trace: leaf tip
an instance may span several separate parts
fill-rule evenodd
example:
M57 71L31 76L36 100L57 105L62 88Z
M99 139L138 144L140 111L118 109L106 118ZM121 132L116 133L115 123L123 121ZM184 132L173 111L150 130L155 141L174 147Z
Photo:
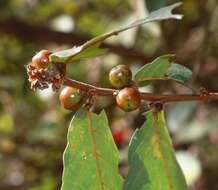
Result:
M179 2L177 3L176 3L172 5L169 6L171 10L171 11L180 6L184 3L183 2ZM172 14L173 18L180 20L182 19L184 15L180 14Z

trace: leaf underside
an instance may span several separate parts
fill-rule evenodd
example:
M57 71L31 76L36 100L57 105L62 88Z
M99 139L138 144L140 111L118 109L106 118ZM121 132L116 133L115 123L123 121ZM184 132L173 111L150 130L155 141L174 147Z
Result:
M64 168L62 180L62 190L122 190L122 179L118 171L118 151L114 142L109 128L107 119L106 115L104 111L97 115L82 109L80 109L74 116L69 127L68 134L68 143L64 153Z
M171 67L169 69L166 74L168 78L179 82L181 83L185 83L190 79L192 75L192 71L186 67L182 65L174 63L173 63Z
M157 113L148 112L146 115L147 120L143 127L136 131L131 141L129 149L128 157L130 168L129 173L124 183L124 190L131 190L135 189L140 190L187 190L187 186L182 172L176 160L170 139L168 132L165 126L165 124L163 112Z
M110 37L114 35L117 35L122 32L141 25L151 22L155 21L159 21L169 19L182 19L182 15L178 14L172 14L172 10L181 5L182 3L179 2L169 6L164 7L150 13L146 18L142 19L140 19L125 27L118 29L116 29L110 32L96 37L88 41L81 46L71 48L71 49L56 52L50 55L50 61L53 62L64 63L68 63L84 58L90 57L90 53L85 53L91 51L89 50L95 48L95 53L91 53L93 57L103 53L103 50L99 48L100 44L105 40ZM79 54L83 53L83 55L78 56L80 55Z

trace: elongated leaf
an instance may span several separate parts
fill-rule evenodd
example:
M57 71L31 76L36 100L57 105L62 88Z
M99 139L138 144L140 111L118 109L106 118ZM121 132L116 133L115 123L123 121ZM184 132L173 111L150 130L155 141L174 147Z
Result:
M114 142L109 128L107 119L106 115L104 111L98 115L81 109L76 113L71 122L68 133L68 143L64 153L64 166L63 179L62 190L106 190L121 190L122 186L122 179L118 172L118 151Z
M107 49L103 49L98 47L94 48L96 47L91 47L89 48L84 51L83 51L80 53L76 55L75 56L73 60L76 61L74 60L78 60L86 58L94 57L99 56L104 54L108 51Z
M95 45L95 46L88 48L85 50L82 49L82 46L74 47L70 49L65 50L57 52L51 55L50 58L53 61L51 62L55 62L68 63L69 62L78 60L86 58L94 57L102 55L108 50L106 49L102 49ZM69 56L72 55L73 55L73 57Z
M192 75L192 71L186 67L182 65L176 64L174 63L169 69L167 73L167 77L170 79L183 83L185 83L190 79Z
M150 63L143 66L135 75L135 81L139 83L139 85L143 86L147 85L153 80L166 80L166 74L171 66L170 59L173 56L171 55L164 55L157 58L153 61Z
M114 35L118 35L119 33L130 29L144 24L150 22L163 20L170 19L181 19L183 15L177 14L172 14L172 10L177 7L181 5L181 3L175 3L175 4L165 7L159 9L153 12L147 17L143 19L140 19L127 26L99 36L92 39L88 41L84 44L82 46L76 47L66 50L57 52L50 55L50 59L52 62L67 63L74 61L78 59L77 55L81 53L81 52L90 51L90 48L96 48L106 39ZM82 55L82 58L86 58L86 54L85 52L83 57ZM98 55L98 53L94 54L93 55L93 56Z
M165 125L164 116L163 112L155 113L150 112L146 114L147 120L143 127L136 132L133 137L130 144L128 157L129 161L130 168L129 173L125 181L124 186L124 190L131 190L135 189L140 190L187 190L187 186L183 175L175 157L174 153L168 132Z

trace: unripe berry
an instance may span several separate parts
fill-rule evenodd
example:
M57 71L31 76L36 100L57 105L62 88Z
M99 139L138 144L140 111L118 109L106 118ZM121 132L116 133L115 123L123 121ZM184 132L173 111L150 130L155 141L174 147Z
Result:
M72 87L65 87L61 92L59 96L59 100L60 100L62 106L66 109L71 110L75 110L79 108L80 107L81 99L82 101L82 96L80 90Z
M32 61L32 65L36 67L38 69L44 69L48 66L49 62L49 56L51 53L50 51L46 50L43 50L39 51L34 57L33 55Z
M122 109L127 112L132 111L136 109L140 106L141 100L140 93L137 88L131 87L127 87L119 91L118 95L116 97L116 101L118 106Z
M131 81L132 77L132 73L128 66L126 65L118 65L111 69L110 73L109 74L109 79L111 84L116 88L122 88L129 85Z

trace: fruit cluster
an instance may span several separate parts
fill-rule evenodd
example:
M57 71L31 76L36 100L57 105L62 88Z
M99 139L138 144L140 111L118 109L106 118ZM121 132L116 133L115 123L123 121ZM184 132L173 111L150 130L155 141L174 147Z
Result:
M141 101L140 92L139 92L137 87L131 86L132 84L132 73L130 69L127 65L118 65L111 69L109 76L110 83L111 83L113 87L120 89L116 97L116 101L118 106L123 110L127 112L132 111L136 109L140 106Z
M128 66L124 65L119 65L113 68L112 68L109 74L109 80L112 86L118 89L119 89L119 91L116 97L116 100L118 107L127 112L132 111L136 109L140 106L141 102L141 97L138 88L132 85L132 73ZM60 94L59 98L62 106L66 109L73 110L77 109L81 106L82 102L82 92L78 89L71 87L65 87Z
M32 91L33 90L37 90L38 89L42 90L47 88L51 85L52 88L55 92L59 90L62 85L65 76L66 66L67 65L56 63L52 63L50 59L50 54L53 53L47 50L41 50L32 58L32 62L26 66L28 77L28 81L30 82Z
M126 65L118 65L111 69L109 73L109 80L110 82L113 87L119 89L119 91L116 97L116 100L118 107L127 112L132 111L136 109L140 106L141 101L140 92L139 92L137 87L133 86L132 79L132 73L128 66ZM82 104L83 103L82 98L82 92L78 89L71 87L65 87L61 92L59 98L61 104L65 109L74 110L78 109ZM36 54L32 59L31 67L35 68L34 73L41 71L45 71L43 70L48 67L49 63L49 56L51 52L47 50L42 50ZM33 79L33 83L35 84L36 79L31 75L30 79ZM40 77L37 78L39 84L41 84L39 80Z

